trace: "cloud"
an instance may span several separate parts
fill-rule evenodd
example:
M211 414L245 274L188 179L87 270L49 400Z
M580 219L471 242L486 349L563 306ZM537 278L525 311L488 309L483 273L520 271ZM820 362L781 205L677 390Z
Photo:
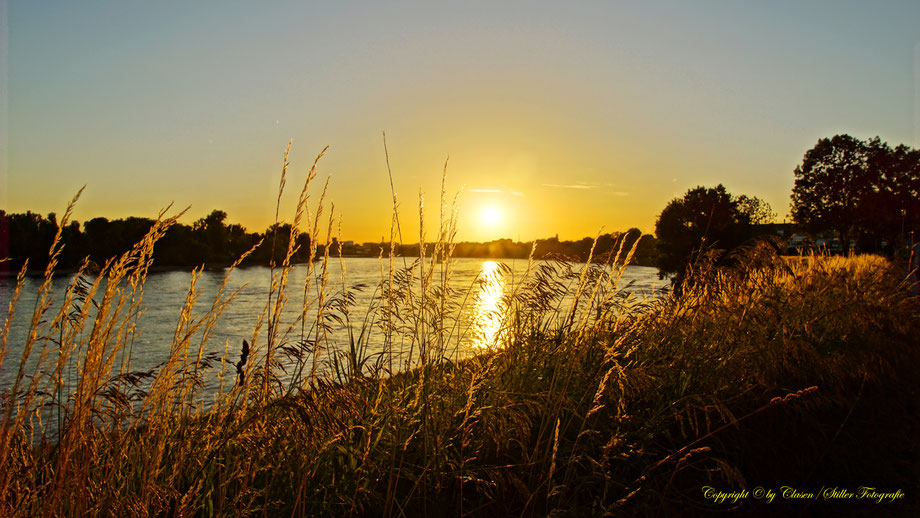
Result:
M472 189L465 189L465 192L478 193L494 193L509 194L516 197L523 197L526 195L522 192L518 191L508 191L501 189L479 188Z
M582 189L584 190L597 188L593 185L579 184L554 184L544 183L543 186L554 188L577 189Z
M628 196L629 194L628 192L618 191L617 191L609 193L615 196Z

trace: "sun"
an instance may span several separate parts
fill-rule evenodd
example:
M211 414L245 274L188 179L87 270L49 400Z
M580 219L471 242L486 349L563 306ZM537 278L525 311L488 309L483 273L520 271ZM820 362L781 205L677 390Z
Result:
M492 206L485 206L480 213L480 220L483 225L487 227L494 227L500 224L502 220L502 213L498 207Z

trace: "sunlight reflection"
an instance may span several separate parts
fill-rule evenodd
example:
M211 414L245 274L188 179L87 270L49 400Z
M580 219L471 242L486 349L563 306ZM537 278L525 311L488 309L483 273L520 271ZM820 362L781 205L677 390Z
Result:
M478 349L496 348L501 342L502 329L504 324L505 303L502 299L505 285L504 273L499 263L494 261L486 261L482 263L477 284L473 320L471 328L471 347Z

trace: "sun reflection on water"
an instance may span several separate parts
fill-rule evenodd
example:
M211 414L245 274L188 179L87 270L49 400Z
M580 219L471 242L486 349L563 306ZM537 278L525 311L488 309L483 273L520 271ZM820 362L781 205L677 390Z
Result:
M483 261L477 283L471 331L471 347L478 349L490 349L500 346L505 324L504 314L506 307L503 297L505 286L505 279L504 272L500 264L494 261Z

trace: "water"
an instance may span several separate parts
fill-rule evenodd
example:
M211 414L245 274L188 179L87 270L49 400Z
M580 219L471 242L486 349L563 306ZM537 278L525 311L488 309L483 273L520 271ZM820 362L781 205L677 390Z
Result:
M505 295L519 286L527 267L527 260L498 261L462 258L453 260L449 285L454 290L450 298L454 304L444 321L449 348L440 352L453 357L463 357L498 345L504 327ZM325 337L327 351L345 351L362 330L369 333L362 356L380 359L385 333L379 328L384 319L379 302L381 280L389 267L388 262L372 258L331 259L327 275L326 300L341 298L343 293L349 293L350 305L326 309L328 327ZM192 277L189 271L149 273L143 293L143 312L137 319L138 331L132 340L130 361L132 370L138 371L157 368L168 357ZM272 274L266 266L234 269L229 278L225 293L239 290L234 301L225 309L203 347L204 353L223 357L226 350L228 361L219 363L233 371L244 339L251 341L260 316L266 308ZM42 278L34 277L26 280L11 327L6 358L0 368L0 390L10 388L16 376L29 326L29 321ZM302 336L299 318L303 304L307 265L296 265L288 280L288 298L279 327L282 331L294 324L289 333L280 335L279 344L296 345ZM619 284L619 288L641 298L652 298L669 284L667 280L659 280L655 268L628 266ZM203 271L196 285L199 292L191 318L199 318L208 311L226 274L225 270ZM408 301L419 304L419 272L417 268L412 279L413 295L399 298L403 306L393 315L408 327L413 326ZM417 344L410 343L413 329L398 335L398 350L392 370L403 368L410 354L418 355ZM51 292L55 298L46 320L54 318L73 275L60 275L53 283ZM0 307L6 309L11 298L15 279L0 277ZM308 315L302 329L307 337L317 335L310 330L317 315L314 308ZM413 264L413 257L395 260L397 268ZM27 365L26 374L33 368L40 342ZM203 391L213 393L218 386L212 378ZM443 270L436 269L431 282L437 287ZM576 264L569 285L575 285L580 265ZM264 344L266 328L263 324L258 341ZM191 342L195 349L201 341L199 333ZM319 276L321 263L313 263ZM315 288L307 298L316 299ZM556 302L562 307L569 302Z

